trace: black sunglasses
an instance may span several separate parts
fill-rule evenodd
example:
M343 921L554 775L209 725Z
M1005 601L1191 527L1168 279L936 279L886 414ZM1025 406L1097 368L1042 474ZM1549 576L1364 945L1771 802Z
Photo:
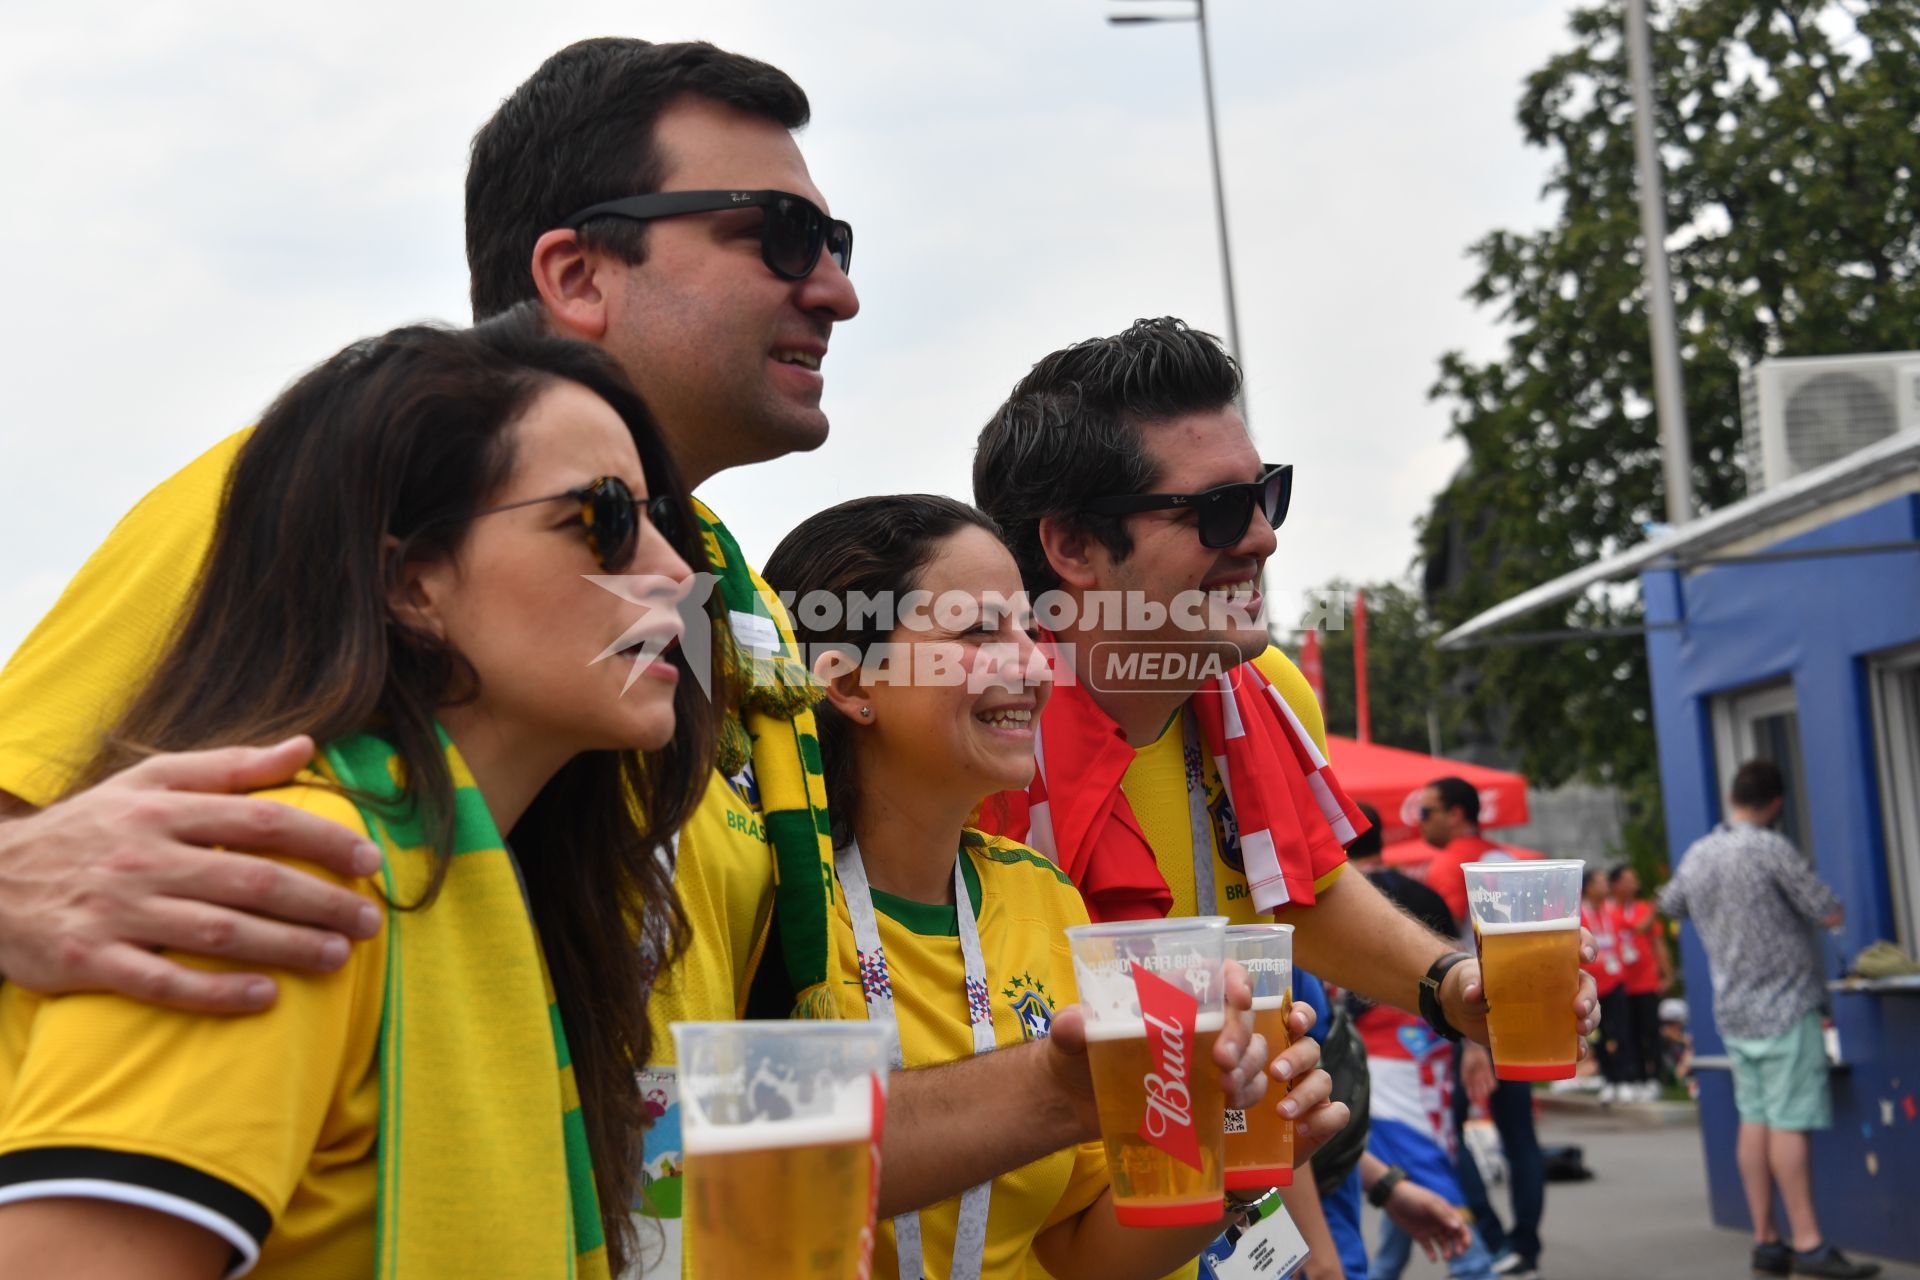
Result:
M795 281L806 278L814 269L824 246L843 273L849 272L854 233L847 221L831 219L807 198L778 190L721 191L719 190L667 192L621 198L594 204L568 217L562 225L574 230L593 218L611 216L641 221L742 207L759 207L765 211L761 231L761 255L767 267L782 278Z
M1083 510L1093 514L1124 515L1163 509L1191 509L1195 514L1200 541L1208 548L1223 549L1239 542L1250 526L1256 506L1276 530L1284 522L1291 502L1292 464L1264 464L1264 470L1256 481L1225 484L1202 492L1185 494L1151 493L1099 497L1084 503Z
M619 477L603 476L586 485L560 493L518 501L476 512L474 518L547 502L570 500L579 502L587 541L602 569L609 574L621 574L631 565L640 536L640 510L669 543L677 549L684 526L678 502L672 496L656 496L642 503Z

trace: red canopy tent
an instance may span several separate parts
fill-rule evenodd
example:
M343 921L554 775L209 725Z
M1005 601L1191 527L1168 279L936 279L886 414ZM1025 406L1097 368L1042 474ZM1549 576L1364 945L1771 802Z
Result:
M1481 826L1488 829L1527 823L1527 780L1521 775L1335 735L1327 735L1329 760L1344 790L1352 799L1370 804L1381 814L1387 862L1424 861L1432 853L1418 838L1419 811L1423 789L1435 779L1450 775L1462 778L1478 790L1481 803ZM1394 850L1410 840L1428 851L1422 856L1417 849Z

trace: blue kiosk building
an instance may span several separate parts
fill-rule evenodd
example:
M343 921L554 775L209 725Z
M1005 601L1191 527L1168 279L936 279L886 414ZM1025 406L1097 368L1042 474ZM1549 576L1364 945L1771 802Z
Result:
M1827 1236L1849 1248L1920 1263L1920 977L1849 978L1854 957L1882 938L1920 956L1920 429L1911 429L1521 596L1471 621L1442 640L1450 644L1599 583L1637 574L1643 591L1654 714L1671 860L1722 820L1732 773L1744 760L1764 756L1782 766L1789 791L1780 827L1844 902L1845 922L1822 942L1829 998L1833 1126L1811 1137L1816 1208ZM1699 1080L1699 1115L1713 1221L1728 1228L1750 1226L1734 1156L1738 1119L1722 1043L1713 1021L1708 963L1693 929L1684 928L1681 947Z

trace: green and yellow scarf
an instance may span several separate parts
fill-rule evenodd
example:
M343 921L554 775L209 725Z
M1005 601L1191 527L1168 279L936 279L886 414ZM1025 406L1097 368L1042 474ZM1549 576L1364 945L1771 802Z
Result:
M443 733L442 741L456 790L452 861L438 898L425 910L387 912L387 960L379 1056L380 1086L375 1275L383 1280L448 1276L561 1277L608 1280L608 1261L580 1101L552 984L513 862L467 767ZM403 764L388 743L370 734L327 744L317 765L354 799L384 858L380 884L391 902L414 903L427 883L433 861L417 806L407 803Z
M774 920L796 1017L830 1019L838 1016L830 980L834 954L829 933L835 883L822 758L811 709L821 692L802 659L789 622L775 594L750 566L735 541L711 510L695 500L704 549L719 589L710 602L719 642L715 645L738 703L725 716L720 735L720 770L731 777L751 759L775 866Z

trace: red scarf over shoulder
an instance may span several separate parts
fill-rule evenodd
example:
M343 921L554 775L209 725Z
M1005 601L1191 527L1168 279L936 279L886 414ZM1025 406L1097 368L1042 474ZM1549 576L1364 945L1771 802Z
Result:
M1195 693L1191 701L1205 748L1213 756L1236 818L1242 855L1255 907L1262 912L1314 902L1314 868L1336 857L1369 824L1343 791L1321 751L1270 680L1251 661L1233 668ZM1054 860L1079 886L1094 921L1164 918L1172 907L1172 894L1120 784L1136 754L1117 725L1056 661L1061 678L1042 714L1036 737L1036 775L1026 792L1004 792L986 801L981 816L985 829L1021 840Z

